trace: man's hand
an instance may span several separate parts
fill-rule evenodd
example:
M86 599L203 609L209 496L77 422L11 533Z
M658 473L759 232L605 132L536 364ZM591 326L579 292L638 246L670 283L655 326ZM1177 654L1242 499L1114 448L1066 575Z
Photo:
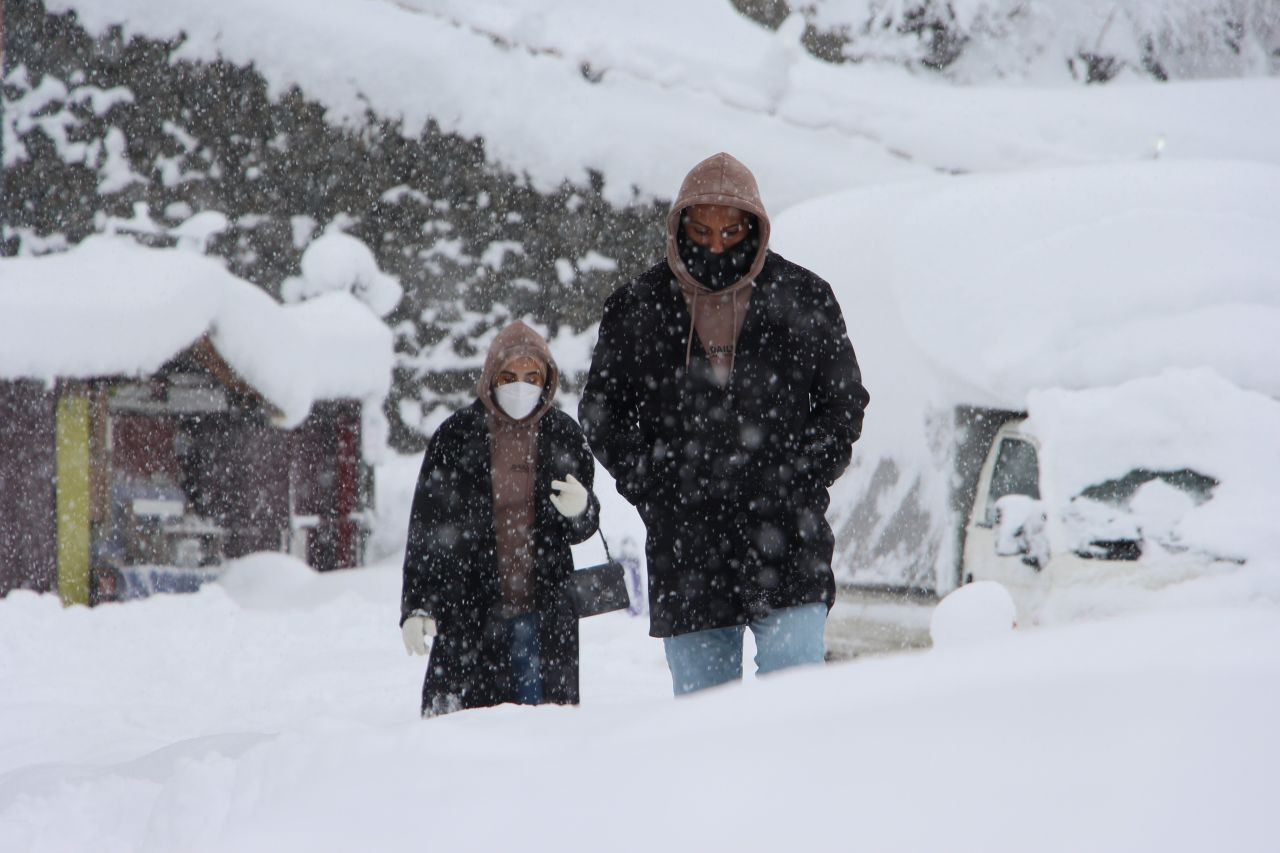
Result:
M428 651L426 637L436 635L436 624L434 620L420 611L417 611L402 623L402 636L407 654L412 655L424 655Z
M588 503L588 494L586 488L571 474L566 476L566 480L554 480L551 484L552 490L558 493L550 495L550 500L559 513L567 518L575 518L581 515L586 510Z

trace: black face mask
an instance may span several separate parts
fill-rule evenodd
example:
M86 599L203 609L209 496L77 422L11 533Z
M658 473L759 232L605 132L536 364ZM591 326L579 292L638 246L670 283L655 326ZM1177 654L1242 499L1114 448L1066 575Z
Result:
M716 253L694 243L685 235L682 225L677 232L677 246L679 255L692 277L701 284L713 290L719 290L736 282L746 276L755 260L759 247L758 227L754 215L748 218L748 236L740 243L721 253Z

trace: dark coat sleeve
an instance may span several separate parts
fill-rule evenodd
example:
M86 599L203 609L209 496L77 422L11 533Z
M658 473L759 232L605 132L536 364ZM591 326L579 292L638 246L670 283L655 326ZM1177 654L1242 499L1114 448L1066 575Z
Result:
M589 373L579 404L579 422L592 451L615 480L617 491L632 504L640 503L651 489L649 448L639 427L638 414L642 394L640 384L643 380L635 356L637 349L629 307L632 298L628 288L620 288L606 301Z
M459 472L448 461L451 436L443 425L430 440L417 481L411 512L403 571L401 614L401 624L416 610L423 610L434 617L443 590L439 589L439 573L432 570L443 561L448 564L450 553L462 542L453 525L444 523L451 508L456 513L461 503L457 490Z
M815 375L810 391L810 408L803 432L796 467L800 474L823 488L831 486L851 462L853 444L860 437L865 409L869 401L854 350L848 336L840 308L829 285L821 279L816 279L814 303L809 314L807 336L815 347Z
M553 447L558 458L553 461L547 473L550 480L562 480L570 473L588 490L588 502L586 510L577 517L567 518L552 506L546 516L546 522L554 527L554 532L572 544L583 542L595 533L598 527L600 505L593 488L595 464L584 433L577 423L567 414L557 411L549 414L553 417Z

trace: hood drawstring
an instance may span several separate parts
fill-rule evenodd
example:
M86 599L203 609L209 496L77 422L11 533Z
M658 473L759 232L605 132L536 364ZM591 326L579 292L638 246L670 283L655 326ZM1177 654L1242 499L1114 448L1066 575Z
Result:
M694 288L691 301L693 302L690 309L690 322L686 350L685 370L687 374L691 361L691 353L692 339L694 335L699 291Z
M729 367L728 376L725 383L725 387L728 388L732 380L733 373L738 345L738 336L735 334L734 342L730 352ZM737 306L738 296L738 292L736 291L730 294L732 315L733 329L739 330L738 321L738 310Z
M736 366L736 354L740 323L749 309L754 281L761 276L767 259L771 226L754 176L746 166L726 152L719 152L699 162L687 174L666 216L666 261L691 315L686 344L685 371L692 365L692 337L699 332L704 344L717 351L706 354L715 367L717 385L725 366L730 371L723 387L728 385ZM701 280L710 268L693 257L700 274L695 276L684 258L682 223L686 210L701 205L713 205L734 208L748 215L749 232L746 238L756 240L755 253L747 270L732 265L736 280L721 289L711 289L706 285L724 282ZM723 302L717 303L714 316L704 317L708 297L733 298L729 316L722 316ZM733 347L728 353L723 349L726 345Z
M694 335L698 308L698 302L701 291L693 288L691 297L690 316L690 322L686 347L685 370L687 374L691 362L692 340ZM735 291L729 294L732 314L732 328L738 329L738 293L743 292L750 292L748 288L741 291ZM734 344L729 353L729 370L726 388L731 381L736 360L737 343L736 338Z

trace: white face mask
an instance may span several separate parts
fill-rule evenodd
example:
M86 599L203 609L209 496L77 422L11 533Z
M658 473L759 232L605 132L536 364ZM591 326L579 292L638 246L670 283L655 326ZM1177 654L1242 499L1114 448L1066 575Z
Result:
M515 420L520 420L526 417L534 411L541 399L543 388L535 384L521 381L516 381L497 386L494 393L497 404L503 411Z

